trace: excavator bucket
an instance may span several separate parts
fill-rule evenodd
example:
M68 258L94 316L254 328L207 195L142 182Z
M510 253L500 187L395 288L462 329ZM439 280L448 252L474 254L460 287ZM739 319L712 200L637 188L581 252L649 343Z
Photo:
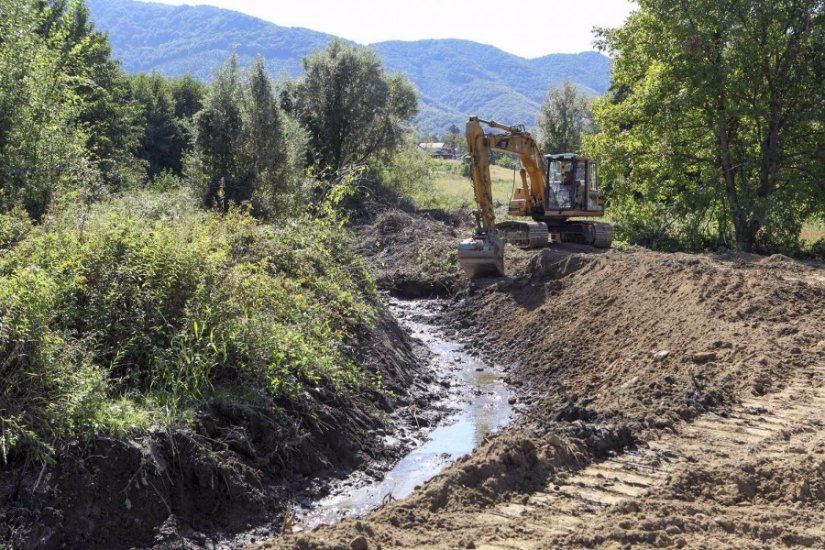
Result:
M460 242L458 248L458 261L468 278L472 280L483 277L499 277L504 275L504 242L494 234L467 239Z

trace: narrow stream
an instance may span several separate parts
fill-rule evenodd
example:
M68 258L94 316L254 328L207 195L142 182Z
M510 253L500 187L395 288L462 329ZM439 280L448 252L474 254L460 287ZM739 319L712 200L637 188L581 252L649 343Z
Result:
M418 486L433 477L458 458L468 454L490 433L499 430L509 422L512 412L509 402L510 393L502 378L503 374L499 368L485 363L465 352L462 344L451 340L444 335L444 328L436 323L433 318L438 301L406 301L391 299L389 307L400 323L414 337L422 341L431 351L436 370L449 380L461 406L459 411L451 415L426 435L426 440L403 458L386 474L383 480L330 495L296 514L296 530L310 530L320 524L331 524L349 516L362 516L391 500L404 498Z

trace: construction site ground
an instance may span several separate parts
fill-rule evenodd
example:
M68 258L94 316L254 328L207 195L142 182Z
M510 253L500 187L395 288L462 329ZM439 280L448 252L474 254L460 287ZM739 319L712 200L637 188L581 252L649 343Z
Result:
M387 212L359 229L365 253L372 259L380 288L401 297L442 297L437 322L462 342L467 352L503 366L521 414L507 428L494 435L404 499L388 503L367 516L255 543L268 548L332 549L441 548L497 549L686 547L693 548L785 548L825 546L825 266L777 256L764 257L739 253L663 253L632 247L599 252L585 247L557 246L537 251L507 250L508 277L468 283L455 267L454 246L469 229L456 217Z

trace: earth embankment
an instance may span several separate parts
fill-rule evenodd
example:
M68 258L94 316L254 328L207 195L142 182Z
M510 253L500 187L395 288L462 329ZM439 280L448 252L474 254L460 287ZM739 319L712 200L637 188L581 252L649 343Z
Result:
M515 426L493 437L403 501L390 503L367 517L271 541L269 547L300 548L389 548L720 547L817 547L825 543L822 489L825 485L825 426L820 413L825 393L825 268L820 264L742 254L665 254L637 248L602 252L568 246L527 253L508 249L510 277L467 284L455 270L449 275L458 283L441 320L460 335L470 351L506 366L523 414ZM439 227L409 247L448 250L448 233ZM391 286L393 272L415 271L395 249L397 261L384 281Z

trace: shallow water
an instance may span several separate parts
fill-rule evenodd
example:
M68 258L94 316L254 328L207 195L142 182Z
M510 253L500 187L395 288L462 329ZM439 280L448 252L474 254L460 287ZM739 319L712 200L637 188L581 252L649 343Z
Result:
M450 380L458 397L461 408L428 433L425 441L399 461L380 481L334 494L314 503L310 507L296 514L297 530L308 530L320 524L332 524L347 516L362 516L389 501L406 497L417 487L433 477L457 459L470 453L487 435L500 429L509 422L512 412L509 402L509 391L502 379L502 373L497 367L486 364L466 353L462 345L444 336L444 329L432 321L433 311L438 302L391 300L391 309L402 326L428 346L433 355L431 360L438 363L437 371Z

